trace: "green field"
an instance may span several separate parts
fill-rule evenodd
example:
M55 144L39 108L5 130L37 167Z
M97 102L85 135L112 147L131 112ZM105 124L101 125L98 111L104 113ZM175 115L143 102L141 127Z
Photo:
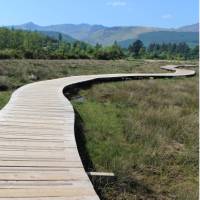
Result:
M198 199L198 76L189 78L164 79L144 80L135 80L120 82L96 84L89 88L80 90L79 93L72 97L72 102L77 113L76 122L76 136L82 139L82 150L87 153L87 158L84 162L88 165L85 167L89 170L114 172L117 178L105 184L101 184L97 181L95 186L101 197L106 200L114 199L118 200L151 199L162 199L194 200ZM57 61L31 60L8 60L6 61L0 61L0 88L5 91L0 91L0 108L8 101L11 91L24 84L39 80L62 77L71 75L128 72L161 72L159 66L171 63L168 61L151 61L139 60L127 61L123 60L119 61L101 61L79 60Z

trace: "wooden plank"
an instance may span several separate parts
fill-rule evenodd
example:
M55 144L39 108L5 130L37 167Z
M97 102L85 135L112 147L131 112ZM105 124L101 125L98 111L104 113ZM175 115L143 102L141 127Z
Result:
M95 192L89 187L74 187L70 188L66 187L55 188L55 187L44 188L38 187L40 188L36 188L12 189L7 189L1 188L0 191L0 197L3 198L17 198L37 197L78 197L89 195L90 196L95 194Z
M31 172L27 172L19 171L15 172L11 171L7 172L2 172L1 170L0 175L0 182L1 180L8 181L10 180L15 181L21 181L19 180L26 181L57 181L72 180L76 180L80 181L84 180L88 180L88 178L82 171L81 173L76 171L73 174L73 171L66 172L64 171L47 171L49 172L44 171L40 172L41 171Z
M47 161L40 161L24 160L19 160L11 161L13 160L4 161L0 160L0 167L9 167L7 166L14 167L66 167L70 168L74 167L75 168L79 167L83 167L83 166L80 160L78 161L51 161L53 162Z
M37 181L31 180L32 181L27 180L15 181L0 181L0 190L1 188L8 189L22 189L35 188L33 189L40 188L48 188L52 187L59 188L63 187L64 188L72 188L76 186L79 187L90 187L91 185L90 181L87 178L83 179L82 178L79 180L75 180L77 179L71 180L35 180Z
M88 172L86 173L90 176L96 176L109 177L114 177L115 176L114 173L102 172Z
M61 142L57 142L53 143L55 142L39 141L41 142L35 141L19 141L3 140L5 141L0 141L0 146L7 146L5 145L9 146L11 145L15 146L19 146L26 147L24 146L31 147L35 147L37 150L37 147L41 148L44 147L55 148L53 147L57 148L62 147L60 148L69 147L74 147L74 144L76 147L76 145L75 141L68 141L67 143Z
M66 197L39 197L23 198L24 199L20 198L7 198L3 197L2 199L0 196L0 200L99 200L99 198L95 195L88 195L86 196L82 196Z

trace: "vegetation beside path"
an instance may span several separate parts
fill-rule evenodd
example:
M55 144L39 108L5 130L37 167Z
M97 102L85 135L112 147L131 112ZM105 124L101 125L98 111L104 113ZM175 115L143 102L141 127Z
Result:
M79 128L77 138L81 134L85 141L85 149L91 162L87 166L89 171L99 171L114 172L117 179L106 184L100 184L97 180L96 185L97 190L103 199L107 200L116 199L114 200L152 199L167 200L171 199L182 200L198 200L198 76L190 78L165 79L145 80L135 80L123 82L105 83L94 85L90 88L85 90L81 90L78 95L73 98L72 102L79 116L77 124Z

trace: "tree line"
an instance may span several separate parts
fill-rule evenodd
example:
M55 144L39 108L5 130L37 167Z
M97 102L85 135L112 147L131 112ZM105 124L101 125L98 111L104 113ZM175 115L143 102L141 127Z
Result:
M194 48L190 48L185 42L177 43L164 43L160 44L156 43L152 43L147 47L146 48L142 42L143 41L138 40L129 46L129 52L132 56L137 58L158 59L179 59L177 60L184 59L184 60L191 59L198 59L199 53L199 46L195 46Z
M53 38L42 34L37 32L32 32L12 29L0 28L0 59L6 59L15 58L20 59L24 58L29 59L102 59L106 60L115 59L119 59L131 57L135 58L162 59L197 59L199 54L199 47L197 46L193 48L189 47L186 43L177 43L159 44L153 43L145 47L142 41L138 40L134 42L127 48L121 48L116 42L112 45L107 47L97 44L93 46L81 41L76 41L72 43L64 41L61 34L59 35L58 39Z

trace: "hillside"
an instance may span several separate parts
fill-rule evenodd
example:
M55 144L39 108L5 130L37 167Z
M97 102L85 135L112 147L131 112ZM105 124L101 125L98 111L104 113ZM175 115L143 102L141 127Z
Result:
M134 39L138 38L140 34L145 33L162 30L158 28L144 27L110 27L112 28L108 28L101 30L96 31L91 34L86 38L84 40L89 43L92 44L94 44L99 43L107 46L112 44L116 41L120 41L124 40L128 38L132 38Z
M153 32L140 34L138 38L136 39L141 39L139 40L143 41L144 45L147 46L151 43L160 43L158 44L165 43L176 43L185 42L192 47L198 44L198 33L196 32L181 32L163 31L159 31L157 32ZM129 39L127 40L121 41L120 40L119 45L126 48L132 43L136 40L134 39Z
M135 38L142 33L143 33L162 30L164 30L160 28L144 27L137 26L129 27L107 27L100 25L78 24L80 25L68 24L53 25L47 26L41 26L37 25L32 22L16 26L11 26L17 29L28 30L33 31L37 30L38 31L49 31L60 32L60 33L68 35L78 40L81 40L89 43L92 44L100 43L104 45L110 45L114 43L114 41L118 41L125 40L131 38Z
M57 32L51 31L39 31L40 33L55 39L58 40L59 39L59 35L61 34L62 40L66 42L71 42L72 43L76 41L77 41L77 40L68 35Z
M44 27L37 25L32 22L29 22L21 25L13 26L7 26L10 28L25 30L30 31L37 31L47 36L51 37L55 39L58 39L59 35L60 32L62 35L62 39L67 42L74 42L77 40L72 37L66 34L61 31L57 31L53 29Z
M129 57L129 56L137 58L147 58L151 59L155 58L164 59L193 59L198 58L198 47L190 48L187 44L183 43L173 44L175 48L171 48L171 43L163 45L165 46L157 44L155 48L150 45L151 47L151 51L147 50L150 48L144 49L140 52L142 45L139 50L131 48L129 50L121 48L116 42L112 46L105 47L98 45L93 46L81 41L76 41L72 38L65 35L57 32L41 31L29 31L4 28L0 28L0 59L7 59L14 58L21 59L25 58L30 59L87 59L102 59L106 60L115 59L120 59ZM146 43L153 37L155 37L155 32L152 32L153 36L146 37L147 41ZM157 39L159 39L160 32L157 32L158 34ZM187 37L183 37L183 40L188 39ZM166 33L166 38L171 38L167 35ZM145 37L140 39L144 41ZM196 42L191 39L191 41ZM162 36L160 40L161 42ZM130 43L131 41L127 41Z
M197 22L196 24L188 25L189 26L184 26L179 28L178 31L189 32L199 32L199 25Z
M93 55L88 53L91 50L90 45L79 41L74 40L74 39L63 34L62 34L60 38L60 33L57 32L31 31L20 30L4 28L0 28L0 59L11 59L15 58L20 59L55 59L78 58L88 58Z
M33 31L38 30L36 31L55 32L59 32L75 39L79 40L93 44L99 43L106 46L113 44L115 40L116 41L124 43L129 43L126 41L132 41L140 38L144 38L145 42L150 43L156 41L158 36L160 41L166 41L166 34L171 36L167 41L172 42L176 42L183 41L189 44L193 43L198 44L190 41L197 41L196 35L191 32L198 32L198 24L181 27L177 29L170 29L155 27L130 26L128 27L119 26L117 27L108 27L100 25L78 24L79 25L71 24L65 24L45 26L41 26L37 25L32 22L28 23L16 26L11 26L17 29L29 30ZM186 37L181 36L186 34L182 32L188 32ZM156 32L155 37L149 33L153 33ZM169 33L162 33L164 32L171 32Z

